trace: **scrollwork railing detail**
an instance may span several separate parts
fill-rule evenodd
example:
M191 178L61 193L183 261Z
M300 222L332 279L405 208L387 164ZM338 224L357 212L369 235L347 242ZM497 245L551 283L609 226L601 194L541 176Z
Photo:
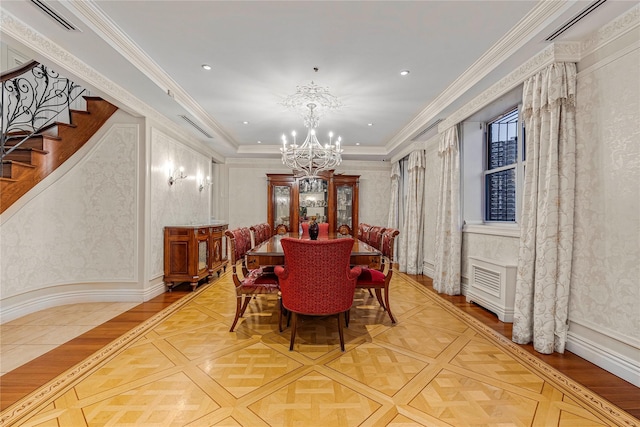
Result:
M70 105L84 93L84 89L70 80L61 76L56 72L37 62L32 62L17 70L2 75L1 97L0 106L2 110L1 125L2 130L0 150L3 158L29 138L54 122L63 122L72 124L71 111ZM7 138L13 135L18 135L21 139L18 143L10 147L6 146Z

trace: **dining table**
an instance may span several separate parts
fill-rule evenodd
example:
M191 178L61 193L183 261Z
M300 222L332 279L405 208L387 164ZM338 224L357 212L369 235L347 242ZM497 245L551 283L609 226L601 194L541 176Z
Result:
M296 233L289 232L284 234L277 234L262 243L249 250L246 254L246 264L248 269L255 269L261 267L265 267L285 264L285 257L281 242L282 238L292 238L309 240L309 237L304 237ZM382 261L382 253L374 247L354 237L354 244L351 253L351 265L367 266L374 269L379 269ZM336 233L329 233L329 235L324 237L318 237L317 240L321 240L347 238L353 238L351 235L343 235Z

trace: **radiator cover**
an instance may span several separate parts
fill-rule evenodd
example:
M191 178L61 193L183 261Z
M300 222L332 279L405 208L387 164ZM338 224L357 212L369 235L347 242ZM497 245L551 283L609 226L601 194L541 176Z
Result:
M501 262L478 257L469 257L469 285L467 291L466 298L467 302L474 302L484 307L497 315L502 322L509 323L513 323L516 277L516 266L505 264Z

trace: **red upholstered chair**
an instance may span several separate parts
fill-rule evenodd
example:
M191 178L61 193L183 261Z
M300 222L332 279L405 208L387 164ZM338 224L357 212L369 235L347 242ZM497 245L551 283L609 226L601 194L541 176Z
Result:
M392 314L389 303L389 287L393 272L393 262L395 238L399 233L398 229L385 229L381 239L382 264L380 270L363 267L361 274L358 278L355 288L362 289L368 289L370 294L372 289L374 290L378 301L382 308L387 311L392 323L397 323Z
M371 226L368 224L364 223L360 223L358 226L358 234L357 236L358 240L364 241L366 242L367 237L367 233L369 229Z
M382 234L385 230L385 227L375 226L371 226L366 233L366 237L365 242L377 249L381 250L381 244Z
M233 331L239 319L244 313L253 296L257 294L277 294L279 291L278 278L272 273L266 273L259 269L249 271L246 267L245 262L245 257L246 253L251 247L251 236L250 231L247 227L224 231L228 239L229 260L232 266L232 275L236 293L236 312L235 317L229 332Z
M261 239L261 235L260 226L258 225L254 225L250 227L251 235L251 247L254 247L262 243Z
M349 268L350 256L355 240L348 238L325 240L303 240L288 238L283 238L281 242L285 257L285 266L276 266L275 273L279 277L282 302L282 307L292 315L292 328L290 346L290 350L293 350L296 332L297 314L318 316L337 315L341 350L344 351L343 318L346 323L348 312L353 303L356 279L361 271L360 267Z
M253 246L257 246L270 238L271 234L270 227L268 223L261 223L250 227L252 234L253 242Z
M307 222L303 222L302 221L301 226L302 231L301 238L310 238L309 231L309 223Z
M327 223L319 223L318 226L319 226L319 230L318 237L321 238L328 238L329 236L329 224Z

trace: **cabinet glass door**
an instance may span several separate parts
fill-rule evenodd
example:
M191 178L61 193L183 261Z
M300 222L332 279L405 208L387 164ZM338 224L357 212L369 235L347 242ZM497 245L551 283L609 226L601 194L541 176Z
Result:
M275 210L273 218L274 218L274 226L278 226L280 224L284 224L289 231L291 228L290 224L291 220L290 216L291 206L291 187L287 185L283 186L274 186L275 204L274 208Z
M347 225L353 230L354 228L352 215L353 213L353 187L349 185L336 186L337 207L337 222L336 226Z
M205 240L199 240L198 245L198 269L199 273L202 270L207 268L208 256L208 242Z
M315 216L317 223L321 223L328 222L328 182L320 178L305 178L300 180L299 185L299 219L300 223L308 221L310 218Z

